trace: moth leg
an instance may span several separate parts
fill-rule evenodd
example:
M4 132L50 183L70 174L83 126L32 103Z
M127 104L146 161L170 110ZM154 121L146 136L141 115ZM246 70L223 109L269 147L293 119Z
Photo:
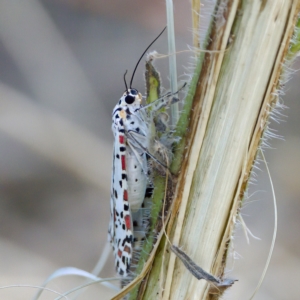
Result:
M143 110L150 108L153 108L155 112L156 111L160 110L162 108L178 102L180 101L180 99L175 97L172 97L171 100L169 98L177 94L183 89L184 89L187 83L183 83L185 84L175 92L173 93L169 92L159 98L151 103L147 105L146 105L139 109L140 111Z
M128 134L128 142L131 139L133 139L134 142L150 157L157 163L163 167L164 169L168 170L168 168L165 164L160 161L153 155L149 152L149 150L138 141L138 138L145 137L134 131L128 131L127 136Z

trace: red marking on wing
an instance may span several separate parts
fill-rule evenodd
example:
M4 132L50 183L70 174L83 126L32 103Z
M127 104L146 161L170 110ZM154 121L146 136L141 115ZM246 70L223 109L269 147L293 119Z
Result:
M125 220L126 228L129 229L131 228L131 220L129 215L127 215L126 217L125 215Z
M122 251L120 250L118 250L118 254L117 254L121 259L122 255Z
M126 170L126 159L125 155L121 155L121 158L122 170Z
M128 201L128 194L127 190L124 190L123 196L123 200L126 201Z
M119 140L120 144L124 144L124 136L120 135L119 138Z

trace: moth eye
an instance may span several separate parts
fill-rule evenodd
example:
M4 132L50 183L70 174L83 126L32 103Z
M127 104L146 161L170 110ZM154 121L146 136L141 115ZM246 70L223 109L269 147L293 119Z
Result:
M134 89L131 89L130 92L132 95L137 95L138 93L138 91Z
M125 97L125 101L127 104L131 104L135 101L135 97L131 96L132 95L128 95Z

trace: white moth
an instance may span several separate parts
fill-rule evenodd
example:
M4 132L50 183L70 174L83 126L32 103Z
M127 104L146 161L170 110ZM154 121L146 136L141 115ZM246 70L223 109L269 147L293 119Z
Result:
M144 55L149 48L159 37L163 33L164 29L154 41L149 45L140 58L134 70L130 83L130 87L128 90L124 74L126 90L113 111L112 118L112 129L114 136L113 165L111 191L111 218L109 226L109 240L112 245L114 253L116 270L121 276L127 276L129 272L133 254L133 249L139 247L145 235L145 224L140 224L143 222L141 217L140 210L145 197L150 197L152 192L151 184L148 178L148 159L151 151L155 133L153 133L153 119L147 108L142 108L142 95L135 89L131 88L133 79L137 66Z
M168 93L155 101L143 107L142 104L142 95L135 89L131 87L134 74L141 59L149 48L163 32L165 28L160 34L147 48L137 63L130 82L130 88L127 88L127 84L125 78L126 72L124 78L126 89L113 111L112 118L112 129L114 136L113 165L111 192L111 218L109 226L109 240L112 245L114 253L116 270L121 276L128 276L133 256L133 250L139 248L142 241L145 237L146 226L141 213L141 208L145 199L150 197L153 189L149 178L150 170L148 160L151 159L166 168L166 166L155 157L160 155L159 151L164 147L156 137L156 130L154 122L155 116L159 116L159 109L176 102L180 99L173 97L173 93Z
M163 107L170 103L177 102L177 98L170 98L170 93L147 106L142 107L141 103L142 99L142 95L135 89L129 88L123 95L113 111L113 123L112 128L115 139L113 157L113 169L111 195L111 219L109 229L109 238L113 247L117 272L121 275L127 276L130 267L135 239L138 239L133 230L134 226L138 227L142 224L135 224L132 214L138 212L144 200L152 192L151 184L148 179L148 157L158 162L155 156L155 149L163 147L155 138L155 130L153 120L153 115ZM151 110L147 109L151 106Z

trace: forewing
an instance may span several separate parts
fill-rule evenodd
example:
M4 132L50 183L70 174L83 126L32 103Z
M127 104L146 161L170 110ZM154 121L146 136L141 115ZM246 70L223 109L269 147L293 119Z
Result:
M111 237L111 242L114 250L116 270L121 275L126 276L128 272L131 263L133 247L133 237L132 220L130 212L130 204L129 206L126 158L126 139L124 135L124 127L118 123L113 124L113 130L115 138L114 148L113 167L112 185L111 194L111 219L109 232Z

